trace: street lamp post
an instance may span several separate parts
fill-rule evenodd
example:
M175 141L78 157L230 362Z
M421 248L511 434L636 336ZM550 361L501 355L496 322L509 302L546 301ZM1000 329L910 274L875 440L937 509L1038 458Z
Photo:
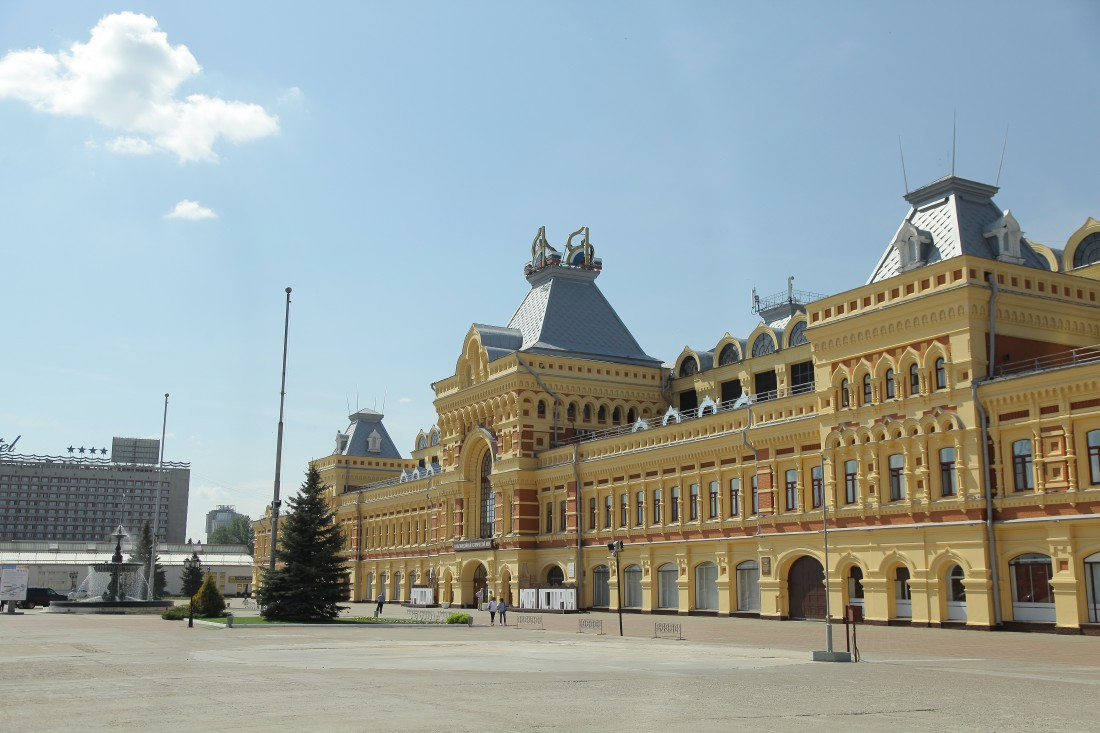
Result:
M622 601L621 577L619 555L625 544L620 540L608 542L607 546L615 558L616 566L616 571L617 605L619 624L620 636L623 637Z
M201 562L197 554L201 551L201 542L192 545L192 555L184 560L185 567L188 571L192 571L201 566ZM197 591L190 594L188 613L188 627L193 628L194 599Z
M269 569L274 571L276 562L275 555L277 544L279 513L281 505L280 494L282 447L284 427L284 410L285 398L287 349L289 328L289 313L291 301L290 297L292 289L288 286L285 290L286 296L286 301L282 363L282 373L278 430L274 486L274 496L271 506L272 510L269 555Z

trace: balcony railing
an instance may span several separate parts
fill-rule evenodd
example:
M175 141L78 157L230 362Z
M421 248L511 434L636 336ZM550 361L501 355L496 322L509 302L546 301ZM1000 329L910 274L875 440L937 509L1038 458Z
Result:
M1028 373L1100 362L1100 345L1088 346L1067 351L1002 365L995 369L995 376L999 377L1008 376L1015 376Z

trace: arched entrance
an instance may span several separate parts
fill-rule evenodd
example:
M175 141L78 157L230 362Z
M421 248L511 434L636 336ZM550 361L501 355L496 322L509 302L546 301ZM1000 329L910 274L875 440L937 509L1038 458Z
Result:
M826 599L823 568L815 558L805 556L800 558L792 565L788 574L789 616L796 619L824 619Z
M592 606L597 607L610 607L610 591L609 587L610 573L608 566L601 565L595 568L593 572L593 585Z
M486 604L489 596L488 591L487 576L487 572L484 566L479 563L473 574L472 585L472 594L470 597L470 603L476 607L479 599Z
M500 579L500 598L506 602L510 607L513 603L511 592L511 572L506 568L501 570Z

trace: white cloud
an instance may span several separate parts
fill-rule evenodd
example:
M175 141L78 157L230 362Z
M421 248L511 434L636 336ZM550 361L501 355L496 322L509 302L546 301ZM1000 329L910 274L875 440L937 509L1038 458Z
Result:
M94 28L88 43L74 43L69 50L51 54L40 48L9 53L0 60L0 98L18 99L45 113L89 117L107 128L125 133L104 146L114 152L141 155L158 149L173 153L182 161L217 161L214 145L221 138L237 144L277 133L279 120L258 105L195 94L177 99L180 86L202 69L185 45L171 46L153 17L127 12L104 16Z
M166 214L164 218L169 219L201 220L217 218L217 214L212 210L199 204L197 201L189 200L183 200L178 203L172 211Z
M277 101L283 104L298 102L304 98L304 94L298 86L293 86L288 89L279 96Z

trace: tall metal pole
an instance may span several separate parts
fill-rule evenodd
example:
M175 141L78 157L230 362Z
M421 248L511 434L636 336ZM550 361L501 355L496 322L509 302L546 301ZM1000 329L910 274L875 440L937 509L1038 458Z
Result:
M152 538L152 546L150 551L149 566L147 580L147 600L153 600L155 587L155 566L157 539L159 527L161 488L164 478L163 463L167 413L169 393L165 393L161 440L158 461L158 478L156 499L154 507L154 518Z
M272 504L272 514L271 535L269 551L269 568L273 570L275 566L275 552L277 545L277 538L279 511L281 504L280 498L281 459L284 425L284 413L287 349L289 325L290 296L292 289L288 286L285 290L286 298L282 365L282 373L276 459L274 485L274 496Z
M616 563L617 593L618 618L619 622L620 637L623 637L622 603L621 577L619 553L622 550L621 541L617 546L615 554Z
M825 565L824 569L826 594L825 603L826 647L827 652L833 653L833 641L830 600L829 559L829 548L827 530L828 517L827 512L827 502L825 492L825 471L824 450L823 446L820 460L821 468L821 490L823 530L824 557ZM812 492L812 477L811 479L811 494Z

